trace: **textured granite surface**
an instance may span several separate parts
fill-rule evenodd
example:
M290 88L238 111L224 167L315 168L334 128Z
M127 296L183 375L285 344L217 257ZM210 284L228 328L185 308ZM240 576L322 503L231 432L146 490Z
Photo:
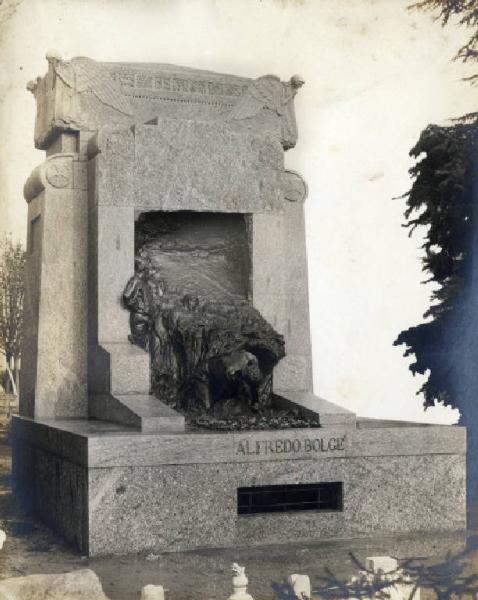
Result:
M417 456L439 454L464 455L466 451L466 431L464 427L424 425L368 421L364 429L360 420L357 429L343 428L296 429L269 431L223 432L189 429L183 432L169 433L145 433L119 424L94 420L52 420L36 421L14 416L13 425L14 436L46 451L66 457L79 465L92 468L122 466L154 466L174 464L209 463L226 463L252 461L288 460L347 457ZM287 448L280 444L288 439ZM268 444L273 442L273 451Z
M312 367L308 294L307 256L305 241L304 204L285 201L282 213L266 214L253 214L252 219L252 272L253 304L273 326L284 336L286 344L286 357L274 368L274 389L312 391Z
M33 452L35 479L35 512L39 518L60 534L66 541L78 548L87 548L89 535L87 522L89 507L88 470L60 457L35 448Z
M62 151L71 146L72 139L65 134L66 140L59 138L56 149L62 152L49 155L45 162L35 169L25 185L24 194L29 205L28 218L25 293L25 329L23 337L20 410L23 415L40 418L67 417L87 417L87 304L87 243L88 215L85 182L86 166L76 153Z
M378 532L455 531L465 528L465 430L458 427L387 427L350 430L331 429L217 434L211 433L144 434L109 423L78 420L37 423L26 419L15 418L14 435L21 449L14 462L15 473L35 473L34 507L43 518L85 552L95 555L114 553L123 554L145 551L163 552L203 547L221 547L306 540L371 536ZM343 481L343 511L237 516L237 488L258 485ZM51 508L45 512L42 506L51 495Z
M89 498L90 554L135 552L143 550L172 551L191 548L286 542L298 539L309 540L323 538L371 535L376 532L459 530L465 527L464 467L461 456L434 456L424 457L367 458L305 461L281 461L227 465L175 465L160 467L120 468L91 470L89 474ZM344 481L344 509L340 512L322 512L311 511L283 514L237 516L236 511L237 487L275 484L312 483L318 481Z
M76 459L87 448L79 448L73 443L71 448L63 446L65 450L71 450L62 455L43 450L38 440L49 433L44 430L33 432L38 435L30 435L28 444L17 429L15 433L12 446L12 486L18 506L49 525L59 536L77 548L86 551L88 539L88 470L70 458Z
M283 150L278 139L234 131L228 123L217 122L183 121L176 119L159 119L156 124L135 126L133 130L118 131L102 130L98 135L90 153L91 158L99 157L96 163L96 178L99 183L98 204L111 206L133 206L142 210L188 210L242 213L265 212L282 209L283 169Z

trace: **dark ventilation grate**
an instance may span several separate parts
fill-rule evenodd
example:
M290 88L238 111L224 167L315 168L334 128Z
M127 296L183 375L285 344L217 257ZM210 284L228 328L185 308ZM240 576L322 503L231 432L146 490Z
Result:
M342 511L343 482L327 482L325 483L281 485L248 487L238 488L238 515L264 513L269 513L310 510L327 511Z

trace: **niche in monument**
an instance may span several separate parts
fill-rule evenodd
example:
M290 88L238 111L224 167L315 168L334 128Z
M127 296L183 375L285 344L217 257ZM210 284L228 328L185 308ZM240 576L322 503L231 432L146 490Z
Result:
M126 285L123 295L124 306L130 311L130 341L151 354L151 390L157 398L184 414L190 424L225 429L301 426L319 426L318 419L305 418L301 412L279 408L272 392L273 369L285 355L284 339L252 305L252 266L250 253L251 235L251 215L245 214L182 211L173 212L142 212L135 222L135 274Z

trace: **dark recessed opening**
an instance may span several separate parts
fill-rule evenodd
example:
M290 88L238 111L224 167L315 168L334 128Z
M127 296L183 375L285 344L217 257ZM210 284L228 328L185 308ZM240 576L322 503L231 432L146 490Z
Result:
M238 488L238 515L310 510L329 511L342 511L343 482L326 482L324 483L280 485L274 485Z
M243 214L182 211L174 212L142 212L135 223L135 244L136 258L142 255L150 267L156 270L164 294L193 295L223 302L236 298L246 300L251 298L251 279L252 273L249 238L251 226L249 217Z

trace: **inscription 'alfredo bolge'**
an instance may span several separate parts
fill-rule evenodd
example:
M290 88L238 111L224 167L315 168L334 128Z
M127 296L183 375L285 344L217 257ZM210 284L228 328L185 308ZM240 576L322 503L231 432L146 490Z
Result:
M244 456L249 455L295 454L300 453L319 453L343 451L345 448L345 436L340 437L322 438L287 439L265 440L241 440L236 444L235 454Z

